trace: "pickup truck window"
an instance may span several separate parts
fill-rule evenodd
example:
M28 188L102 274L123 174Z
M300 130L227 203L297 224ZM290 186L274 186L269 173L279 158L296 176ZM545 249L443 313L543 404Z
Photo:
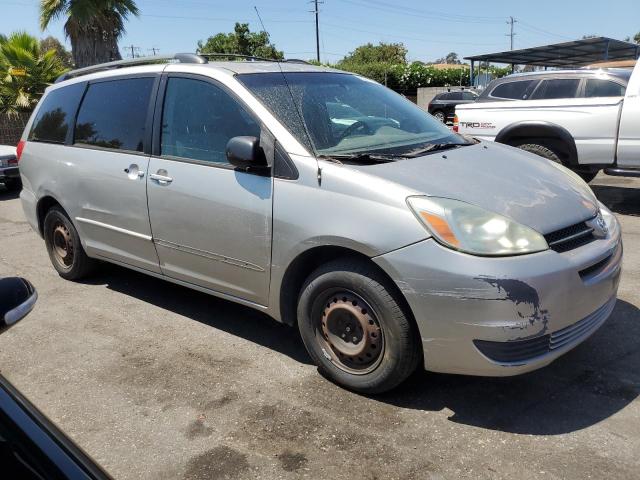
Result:
M530 86L533 84L534 80L522 80L520 81L513 81L501 84L495 87L490 94L491 97L506 99L521 100L526 98L526 93Z
M588 98L593 97L609 97L624 96L626 90L625 86L609 80L599 79L587 79L586 82L584 96Z
M531 99L556 99L573 98L575 97L580 83L580 79L549 79L547 80L543 80L531 96Z

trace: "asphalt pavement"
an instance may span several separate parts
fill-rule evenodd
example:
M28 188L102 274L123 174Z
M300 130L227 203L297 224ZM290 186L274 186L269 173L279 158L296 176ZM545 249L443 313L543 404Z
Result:
M614 211L622 222L625 256L618 301L610 319L593 337L546 368L520 377L492 379L418 372L399 388L382 396L367 397L345 391L324 379L311 364L296 331L247 308L115 266L105 265L94 277L80 284L61 280L50 265L42 239L26 224L17 195L0 190L0 276L19 275L29 278L39 291L39 302L29 317L0 337L0 372L117 479L323 479L456 479L461 478L638 479L640 472L640 180L600 176L591 184L598 197Z

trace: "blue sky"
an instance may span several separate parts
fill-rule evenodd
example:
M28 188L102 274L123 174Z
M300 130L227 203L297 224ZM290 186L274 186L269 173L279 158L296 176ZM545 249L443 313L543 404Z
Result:
M360 44L368 42L402 42L408 47L410 60L430 61L454 51L463 56L509 49L507 17L514 16L518 21L515 25L515 49L564 41L590 34L622 38L640 31L637 0L586 1L582 0L475 1L437 2L410 0L325 0L320 6L321 57L323 61L336 61ZM290 58L315 58L315 37L312 5L305 0L268 1L264 0L136 0L142 15L127 22L127 31L120 43L123 57L130 51L125 46L133 45L139 47L138 54L151 54L153 47L166 54L181 51L194 51L198 41L221 31L231 31L235 21L249 22L251 30L261 29L253 6L257 6L274 43ZM64 40L63 21L56 22L44 33L39 29L37 0L0 0L0 32L5 34L21 29L38 36L52 35Z

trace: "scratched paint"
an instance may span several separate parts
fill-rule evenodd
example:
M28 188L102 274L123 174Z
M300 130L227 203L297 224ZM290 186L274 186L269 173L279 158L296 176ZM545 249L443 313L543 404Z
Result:
M532 314L524 315L519 309L517 312L518 316L527 322L513 325L507 328L523 330L540 322L541 327L540 331L526 337L520 337L512 339L514 340L520 340L544 334L547 332L549 316L548 311L540 307L540 299L537 290L525 282L517 279L498 278L486 276L474 277L496 288L499 294L504 296L495 300L509 301L513 302L516 306L523 304L531 306Z

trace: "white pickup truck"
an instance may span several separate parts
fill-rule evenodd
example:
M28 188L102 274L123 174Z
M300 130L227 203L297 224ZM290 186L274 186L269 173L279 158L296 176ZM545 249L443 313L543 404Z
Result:
M609 175L640 176L640 61L634 69L618 69L546 71L512 75L491 82L475 103L457 106L454 127L459 133L519 147L565 165L590 182L602 168Z

